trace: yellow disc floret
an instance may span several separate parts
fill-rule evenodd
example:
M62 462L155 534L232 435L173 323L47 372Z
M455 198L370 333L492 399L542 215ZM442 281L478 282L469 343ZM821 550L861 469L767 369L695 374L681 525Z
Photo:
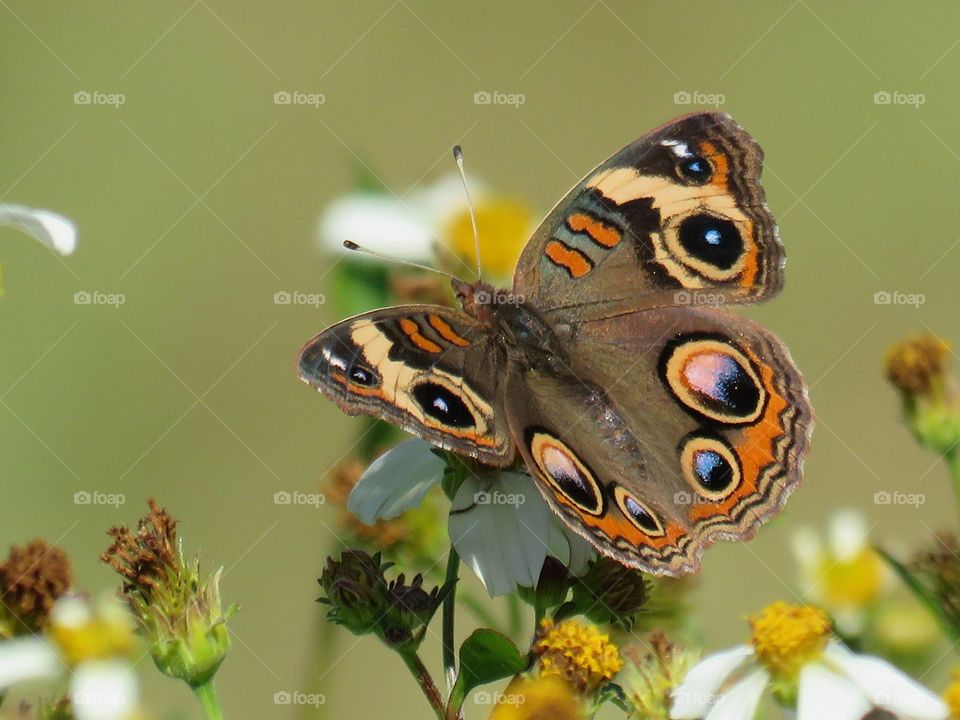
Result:
M600 684L613 678L624 664L617 647L610 641L609 635L603 633L594 625L578 620L568 620L558 623L544 619L538 639L534 642L533 651L539 658L538 666L541 677L559 678L583 693L594 691Z
M485 273L497 278L507 278L512 271L523 247L529 237L533 220L532 215L524 204L508 198L492 197L480 201L476 208L476 216L480 245L481 262ZM457 255L471 266L474 261L475 247L472 225L468 210L463 210L452 218L445 233L448 244Z
M758 658L775 677L782 679L795 679L804 665L818 657L826 647L831 633L829 618L825 612L812 606L793 606L779 600L748 619L752 631L751 642Z

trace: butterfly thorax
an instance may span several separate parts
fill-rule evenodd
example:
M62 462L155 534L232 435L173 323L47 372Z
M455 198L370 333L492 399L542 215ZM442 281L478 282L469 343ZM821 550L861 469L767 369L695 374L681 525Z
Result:
M485 282L465 283L456 279L452 284L458 300L466 313L488 328L503 344L508 354L521 364L529 367L550 368L566 363L566 350L549 323L531 306L524 302L524 298L506 290L497 289Z

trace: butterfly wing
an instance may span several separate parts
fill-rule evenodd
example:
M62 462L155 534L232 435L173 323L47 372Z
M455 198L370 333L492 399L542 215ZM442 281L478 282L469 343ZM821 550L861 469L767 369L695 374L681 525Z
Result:
M514 279L514 291L555 321L606 316L647 307L758 301L779 291L783 280L784 252L759 182L763 154L757 143L726 114L708 111L679 118L629 144L589 174L549 213L521 254Z
M648 572L675 576L697 571L702 550L718 539L748 540L763 522L777 513L799 481L813 419L802 379L783 345L769 332L741 316L695 308L662 308L580 325L568 373L512 372L507 391L507 415L525 462L550 506L601 552Z
M378 416L440 447L476 458L491 465L503 466L511 463L515 453L502 409L502 384L497 370L504 366L501 347L492 341L489 333L464 313L440 306L414 305L384 309L362 314L335 324L307 342L298 356L298 377L320 391L348 413Z

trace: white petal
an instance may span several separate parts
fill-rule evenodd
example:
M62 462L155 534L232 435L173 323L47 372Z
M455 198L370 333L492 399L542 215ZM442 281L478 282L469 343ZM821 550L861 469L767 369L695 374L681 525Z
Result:
M814 529L810 527L802 527L791 536L791 547L794 555L805 574L810 576L809 581L817 579L816 573L823 559L823 548L819 537Z
M949 716L948 708L938 695L931 692L885 661L874 657L840 653L832 653L828 655L830 662L834 664L876 705L893 713L901 720L944 720Z
M411 194L410 204L421 218L423 218L432 225L434 232L439 232L454 215L468 209L466 195L459 174L450 174L428 186ZM479 204L483 196L483 186L478 180L468 175L467 180L475 204Z
M860 690L848 679L839 675L816 663L807 664L801 671L799 682L798 711L798 720L823 720L827 718L834 720L861 720L873 707Z
M119 720L130 717L137 706L139 693L136 681L131 668L120 662L86 662L76 669L71 684L71 699L77 720Z
M351 240L367 248L397 258L423 262L430 260L434 236L430 222L420 217L407 205L389 195L373 193L356 193L339 198L329 205L320 220L319 237L323 248L337 252L350 252L343 248L343 241ZM355 253L356 258L372 259L369 255Z
M706 720L754 720L762 693L769 681L769 676L765 670L756 670L721 696L717 702L706 716Z
M536 584L548 547L545 541L549 537L554 521L542 500L537 504L538 494L529 477L520 473L504 472L492 486L489 481L469 477L459 488L452 505L448 528L451 541L465 562L477 575L492 597L513 592L519 584L529 587Z
M745 644L734 648L707 656L690 669L680 685L674 690L671 717L675 720L691 720L705 717L711 706L716 702L719 689L727 680L752 654L752 649Z
M22 205L0 204L0 223L16 227L32 235L46 245L62 255L69 255L75 250L77 237L76 225L70 220L50 211L30 208Z
M569 569L573 575L581 575L587 571L589 562L597 556L597 552L589 542L577 533L571 530L561 523L561 528L566 538L569 554L569 560L566 561ZM557 558L563 560L562 556Z
M429 491L442 480L445 464L444 460L432 452L430 444L418 439L406 441L386 452L370 464L352 490L348 499L348 509L369 525L379 519L390 519L411 508L418 506Z
M868 530L865 518L858 510L846 510L835 513L831 519L829 530L829 538L831 550L834 557L840 562L852 560L866 545L868 536Z
M33 680L56 678L64 669L55 651L44 641L36 637L22 637L0 642L0 692L18 683Z

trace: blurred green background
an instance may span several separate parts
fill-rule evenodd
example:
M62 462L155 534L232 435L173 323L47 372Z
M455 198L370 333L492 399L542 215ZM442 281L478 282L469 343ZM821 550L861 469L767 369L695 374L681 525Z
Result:
M709 640L717 646L744 639L743 615L776 598L792 599L796 577L788 540L799 524L824 524L833 508L861 507L885 543L916 543L955 517L945 469L916 447L898 420L898 400L881 379L881 358L890 342L926 330L960 341L957 178L960 173L960 6L953 2L726 2L425 2L421 0L257 3L244 0L52 3L0 0L0 200L56 209L78 222L82 240L75 256L62 260L10 229L1 231L5 295L0 303L4 350L0 359L0 546L43 536L66 547L77 565L78 585L95 592L115 583L98 559L111 524L134 522L154 495L180 518L187 548L201 548L207 567L224 564L223 596L244 606L232 625L235 645L217 680L228 718L293 717L297 711L272 704L278 691L323 692L328 717L425 716L425 705L398 660L372 642L344 636L320 680L309 666L318 637L317 577L323 556L337 548L333 509L274 505L277 490L312 491L347 449L357 425L295 379L292 359L301 343L335 318L331 307L275 306L276 291L324 292L329 262L316 248L315 225L324 203L353 187L355 156L364 157L397 195L452 171L450 146L462 143L472 172L497 191L523 199L543 213L586 171L642 132L696 106L683 100L717 102L762 142L767 158L765 185L789 255L786 291L773 302L747 311L783 336L810 382L818 423L805 483L783 514L748 545L721 544L708 554L696 603ZM149 706L199 715L185 687L144 672ZM125 494L121 507L74 505L78 490ZM878 490L924 493L920 507L874 504ZM77 291L124 294L121 308L73 304ZM522 107L473 104L479 90L524 94ZM277 91L323 93L320 107L273 104ZM881 291L923 294L922 306L874 304L874 294ZM122 93L123 106L75 104L77 92Z

